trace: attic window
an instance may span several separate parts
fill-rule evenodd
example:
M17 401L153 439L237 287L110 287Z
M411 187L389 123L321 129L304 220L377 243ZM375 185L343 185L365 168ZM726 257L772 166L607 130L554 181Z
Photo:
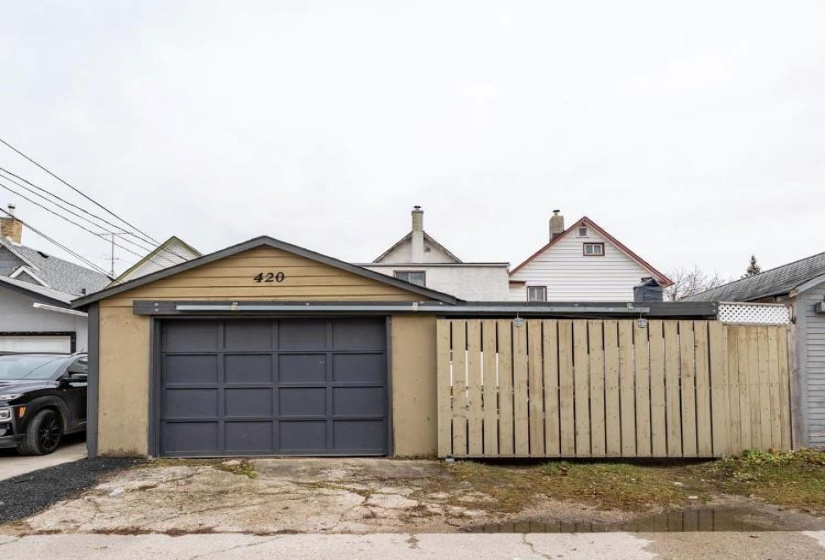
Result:
M394 276L399 279L410 283L418 285L423 287L426 286L426 276L425 271L394 271Z
M583 243L583 256L604 256L604 243Z
M585 226L580 226L578 229L578 236L581 237L587 237L588 233L588 228Z

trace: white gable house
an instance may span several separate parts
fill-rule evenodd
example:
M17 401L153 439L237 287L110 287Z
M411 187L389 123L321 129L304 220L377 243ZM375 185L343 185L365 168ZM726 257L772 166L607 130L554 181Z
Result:
M564 226L564 219L556 209L550 220L550 238L548 243L509 273L509 300L516 301L632 302L634 298L634 287L653 278L664 287L673 283L664 275L588 218L583 217L567 230Z
M358 265L370 270L391 276L438 291L446 293L467 301L506 301L508 296L508 276L509 262L464 262L423 230L423 210L417 205L412 212L412 230L371 263Z

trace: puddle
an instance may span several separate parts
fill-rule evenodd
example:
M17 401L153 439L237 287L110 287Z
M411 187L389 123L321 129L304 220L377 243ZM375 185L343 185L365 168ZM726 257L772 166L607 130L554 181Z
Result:
M786 530L776 519L759 516L751 511L743 509L693 509L683 511L662 513L625 522L605 523L546 521L528 521L482 525L462 528L462 532L483 533L591 533L614 532L718 532L722 531L739 532L774 531Z

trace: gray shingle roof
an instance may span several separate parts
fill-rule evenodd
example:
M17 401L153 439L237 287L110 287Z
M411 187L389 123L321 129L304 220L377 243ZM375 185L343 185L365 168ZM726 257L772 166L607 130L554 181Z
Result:
M17 254L34 267L33 272L53 290L76 296L88 294L101 290L109 284L110 280L106 275L48 254L44 252L27 247L14 245L7 238L0 238L0 243L12 252ZM4 270L3 275L9 275Z
M0 284L7 284L11 286L15 286L23 290L44 296L51 299L68 304L75 298L74 295L62 292L37 284L3 276L0 276Z
M692 301L719 301L742 302L758 300L763 298L788 294L794 289L812 279L825 275L825 252L823 252L770 270L711 289L687 298Z

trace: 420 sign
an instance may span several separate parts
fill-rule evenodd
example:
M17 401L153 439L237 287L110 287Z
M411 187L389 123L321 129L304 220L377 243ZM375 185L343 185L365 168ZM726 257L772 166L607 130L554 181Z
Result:
M262 272L257 275L253 277L253 281L260 283L282 283L285 279L285 274L282 272L272 273L274 272L268 272L266 273Z

